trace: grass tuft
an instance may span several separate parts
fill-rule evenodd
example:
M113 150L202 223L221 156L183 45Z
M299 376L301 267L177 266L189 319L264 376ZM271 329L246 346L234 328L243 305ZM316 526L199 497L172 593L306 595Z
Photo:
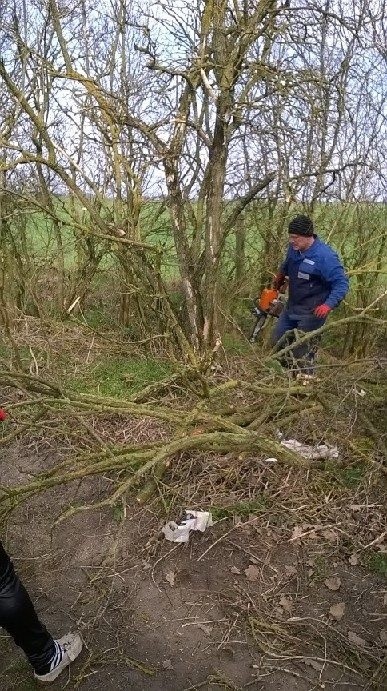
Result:
M242 518L247 518L251 515L259 514L267 508L267 500L262 496L253 500L243 501L227 506L213 506L210 510L214 520L220 520L226 518L230 518L234 516L239 516Z
M368 567L370 571L386 578L387 578L387 554L383 553L378 553L374 552L368 557L367 562Z
M68 383L69 388L74 391L112 397L125 397L140 390L151 383L160 381L173 372L173 368L168 363L152 359L139 359L111 358L107 361L99 362L78 376L71 379Z

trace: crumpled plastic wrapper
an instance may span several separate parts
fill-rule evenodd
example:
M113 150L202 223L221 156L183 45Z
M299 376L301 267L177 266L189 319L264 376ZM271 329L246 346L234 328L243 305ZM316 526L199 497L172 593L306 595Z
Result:
M190 533L192 531L199 531L203 533L207 528L212 526L213 524L212 516L210 512L202 511L185 510L186 518L182 520L180 524L178 524L173 521L168 521L162 529L162 531L166 539L172 542L181 543L188 542Z
M303 457L310 460L325 459L333 459L338 458L339 454L337 446L331 446L323 444L313 446L304 444L294 439L289 439L287 440L281 440L280 444L288 449L297 453Z

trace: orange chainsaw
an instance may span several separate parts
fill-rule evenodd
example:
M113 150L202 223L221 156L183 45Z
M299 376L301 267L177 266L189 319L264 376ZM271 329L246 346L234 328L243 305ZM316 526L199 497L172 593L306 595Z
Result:
M268 316L279 317L284 307L284 302L281 298L280 291L273 288L265 288L259 297L254 300L254 306L251 313L256 317L256 322L250 337L250 342L253 343L257 340L258 335L265 325Z

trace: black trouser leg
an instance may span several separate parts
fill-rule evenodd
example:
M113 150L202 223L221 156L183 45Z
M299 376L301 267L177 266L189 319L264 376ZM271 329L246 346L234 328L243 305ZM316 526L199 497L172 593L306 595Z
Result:
M16 574L12 563L0 541L0 624L12 637L17 646L21 647L36 672L41 674L47 672L47 667L55 652L55 645L52 637L38 618L29 596L26 590Z

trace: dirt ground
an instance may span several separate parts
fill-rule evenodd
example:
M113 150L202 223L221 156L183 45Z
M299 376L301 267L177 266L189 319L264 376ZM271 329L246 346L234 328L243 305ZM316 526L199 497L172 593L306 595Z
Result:
M318 519L305 524L305 516L296 500L283 514L294 514L293 526L282 520L281 494L275 512L222 518L202 535L195 532L186 546L166 542L161 534L162 520L152 504L140 507L128 497L120 514L110 509L80 513L53 527L56 518L67 506L93 502L104 496L112 480L103 477L52 489L20 506L12 515L3 539L47 627L57 637L73 629L81 632L86 647L78 661L53 685L52 689L166 691L242 689L281 691L323 689L387 689L386 651L387 641L387 581L366 566L363 553L355 550L346 529L346 520L370 525L383 506L379 493L368 506L342 499L342 518L332 525L323 506ZM27 448L16 441L0 458L2 484L24 482L43 466L60 460L56 451L40 442ZM25 691L36 688L26 661L3 631L0 640L1 691ZM254 459L249 459L251 469L250 498L262 488L262 472L255 488ZM291 491L291 475L281 481L287 481ZM299 512L304 522L296 522ZM63 457L70 450L63 447Z

